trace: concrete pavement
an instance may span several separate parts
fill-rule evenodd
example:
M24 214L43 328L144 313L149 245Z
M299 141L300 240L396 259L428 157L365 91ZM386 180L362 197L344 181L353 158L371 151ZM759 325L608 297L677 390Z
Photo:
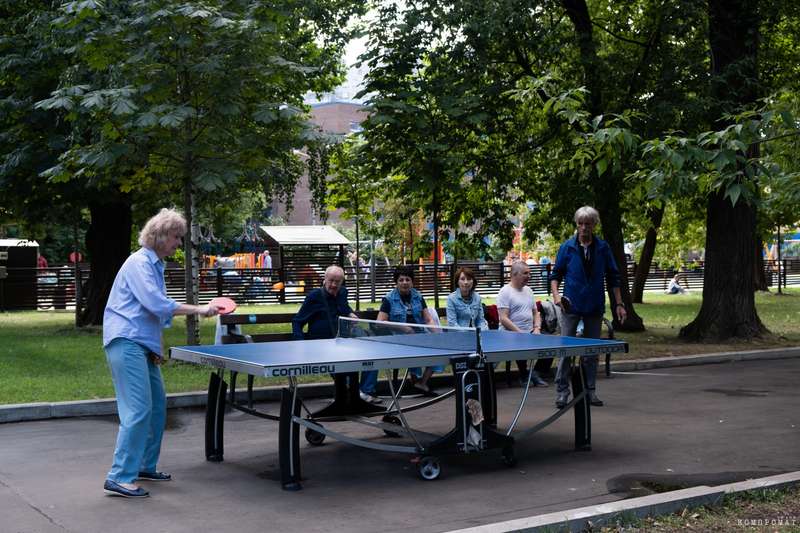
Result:
M103 496L102 482L110 463L116 432L115 416L97 416L0 424L0 532L98 532L130 530L177 532L232 531L448 531L611 502L645 494L653 486L677 488L726 483L800 470L800 412L796 388L800 380L800 358L789 358L666 368L640 368L599 380L598 391L607 406L592 409L593 451L573 452L573 420L569 415L517 446L518 465L512 469L502 465L498 453L444 459L442 478L431 483L418 480L407 456L376 452L333 442L314 448L301 444L305 490L298 493L282 492L278 479L276 424L235 412L226 418L225 462L216 464L204 460L204 412L198 408L171 409L160 467L176 476L172 483L148 483L152 498L136 501ZM431 432L446 430L452 424L452 399L433 408L409 414L412 425ZM552 413L554 387L533 389L522 423L523 430ZM500 427L509 424L520 389L499 389ZM356 435L371 435L366 428L341 423L340 427Z

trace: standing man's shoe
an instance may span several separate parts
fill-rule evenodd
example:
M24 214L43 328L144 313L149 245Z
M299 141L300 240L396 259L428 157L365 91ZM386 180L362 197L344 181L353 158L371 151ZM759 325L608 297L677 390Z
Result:
M594 391L590 391L588 395L589 395L589 401L592 406L603 406L604 402L598 398Z
M542 387L547 387L548 383L541 378L536 371L531 370L531 381L535 386Z
M561 409L563 408L567 405L569 397L569 393L558 393L557 398L555 403L557 408Z
M127 488L114 481L106 479L104 486L104 491L107 495L124 497L129 498L143 498L149 496L149 492L139 487L132 489Z
M362 400L369 403L377 405L384 403L381 399L371 394L360 392L359 395L361 399Z

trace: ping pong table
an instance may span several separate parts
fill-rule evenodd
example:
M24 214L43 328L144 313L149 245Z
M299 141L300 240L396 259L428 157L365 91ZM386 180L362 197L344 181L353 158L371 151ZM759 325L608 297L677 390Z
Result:
M326 437L371 449L415 455L418 474L425 480L437 479L441 471L440 456L501 449L503 461L510 466L515 465L514 441L541 430L572 409L575 419L575 447L582 450L591 450L591 428L590 407L581 364L571 374L573 400L536 425L513 435L528 396L530 377L510 426L505 430L498 429L493 367L498 362L544 357L575 358L628 351L627 343L620 341L516 333L507 331L421 326L341 317L338 337L333 339L177 347L171 349L171 358L214 368L209 383L206 417L206 458L210 461L223 461L224 414L226 406L279 423L279 458L282 485L285 490L301 490L299 428L305 427L305 438L311 446L321 444ZM405 376L398 386L390 377L388 384L391 396L387 407L373 405L359 399L357 372L372 370L385 371L435 365L451 365L454 377L454 389L445 394L410 405L402 405ZM252 402L252 379L247 403L237 400L235 383L237 374L285 378L288 386L281 390L280 415L274 415L257 409ZM404 413L423 408L454 395L456 408L454 427L442 436L411 429ZM324 408L312 413L299 398L298 377L333 373L336 386L333 402ZM364 424L384 432L387 438L405 437L409 444L391 444L355 438L325 427L322 422L346 421ZM228 384L224 380L224 371L230 371L230 399L226 401Z

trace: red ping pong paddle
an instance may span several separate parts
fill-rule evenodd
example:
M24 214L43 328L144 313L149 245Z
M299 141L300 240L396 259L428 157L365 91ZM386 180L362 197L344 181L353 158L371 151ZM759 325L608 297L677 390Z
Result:
M227 314L231 313L236 310L237 306L236 302L232 299L228 297L214 297L208 304L218 306L219 314Z

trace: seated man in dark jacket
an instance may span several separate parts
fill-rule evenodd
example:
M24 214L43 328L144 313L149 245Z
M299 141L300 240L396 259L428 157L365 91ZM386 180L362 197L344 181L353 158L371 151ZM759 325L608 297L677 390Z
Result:
M298 340L307 339L323 339L336 337L338 330L338 320L340 316L347 316L357 318L347 300L347 289L343 287L344 279L344 271L339 266L331 265L326 270L322 287L310 291L292 321L293 337ZM307 333L303 334L303 327L308 325Z
M357 317L347 301L347 290L343 285L345 277L343 269L335 265L331 265L326 269L322 288L314 289L308 293L301 307L292 320L293 337L297 340L333 338L337 337L339 316ZM334 379L337 390L337 396L345 397L345 391L350 381L355 388L358 383L358 373L335 374ZM307 333L303 334L303 328L307 325Z

